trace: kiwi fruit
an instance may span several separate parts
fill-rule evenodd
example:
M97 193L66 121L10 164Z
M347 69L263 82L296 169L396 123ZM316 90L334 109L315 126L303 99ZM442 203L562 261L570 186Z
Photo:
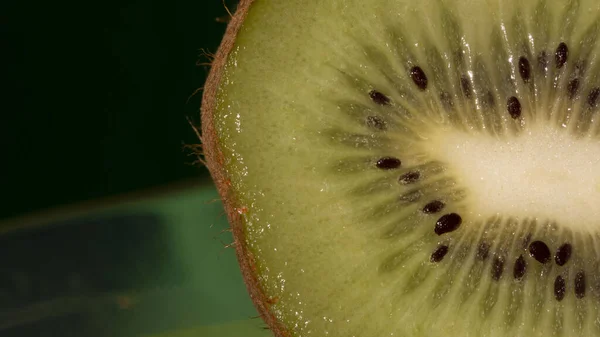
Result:
M242 0L231 20L205 86L202 109L202 140L205 159L220 193L234 234L236 251L250 295L275 336L477 336L600 336L600 42L600 3L594 0L318 0Z

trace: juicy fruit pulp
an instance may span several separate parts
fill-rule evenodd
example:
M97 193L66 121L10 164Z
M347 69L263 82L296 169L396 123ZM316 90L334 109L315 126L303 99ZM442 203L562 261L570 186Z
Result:
M203 106L203 136L207 162L220 190L231 221L242 268L255 302L276 334L295 336L600 336L599 210L600 196L600 121L597 117L600 98L599 56L600 5L593 1L471 1L333 0L321 1L243 1L220 50L206 88Z

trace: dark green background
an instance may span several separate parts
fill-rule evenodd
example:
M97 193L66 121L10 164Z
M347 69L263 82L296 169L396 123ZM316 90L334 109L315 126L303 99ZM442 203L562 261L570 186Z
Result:
M209 67L196 64L205 61L200 49L215 52L226 26L215 19L227 14L220 0L108 1L26 1L7 0L0 2L0 77L2 85L0 92L0 188L2 195L0 219L60 205L133 191L192 177L207 176L207 170L190 164L195 160L183 148L184 144L199 143L186 118L199 123L200 94L187 98L204 83ZM227 1L233 11L233 1Z
M201 93L189 98L204 82L209 70L201 50L215 52L227 25L215 19L228 15L221 0L107 1L32 1L0 0L0 230L21 229L0 235L0 252L4 258L0 266L0 335L10 337L49 336L136 336L188 330L195 336L268 336L257 314L244 287L233 249L224 248L232 242L223 208L206 169L192 164L196 160L183 146L199 142L187 119L199 124ZM131 308L119 308L117 298L123 294L135 301ZM42 212L62 205L73 205L63 212ZM95 201L113 196L120 196L107 203ZM89 200L94 207L82 207L80 202ZM161 192L146 193L151 187L160 187ZM235 1L226 1L233 11ZM136 191L132 198L121 195ZM20 217L37 213L42 216Z

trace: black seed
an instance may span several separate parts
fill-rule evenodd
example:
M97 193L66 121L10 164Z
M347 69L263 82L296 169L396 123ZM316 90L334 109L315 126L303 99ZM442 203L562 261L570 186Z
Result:
M384 130L386 129L386 125L385 121L381 118L377 116L368 116L366 120L366 123L368 127L380 130Z
M418 171L410 171L400 176L399 181L402 184L411 184L417 182L420 178L420 172Z
M568 49L567 45L563 42L561 42L558 46L555 53L555 57L556 67L560 69L567 62L568 56Z
M462 76L460 80L460 82L462 90L463 93L466 98L471 98L472 94L472 91L471 82L469 78L465 76Z
M540 241L533 241L529 246L529 251L532 257L534 258L541 263L546 263L550 261L550 255L551 257L550 251L548 247L544 242Z
M586 288L586 282L585 275L583 271L580 271L576 274L575 279L575 293L576 297L580 299L584 297L585 296Z
M524 82L528 82L530 78L531 74L531 67L529 62L527 58L523 56L519 58L519 72Z
M596 107L598 102L598 98L600 98L600 88L596 87L595 87L589 93L587 101L589 106L593 108L594 107Z
M542 51L539 55L537 59L538 63L538 67L541 69L539 70L545 73L547 71L548 63L548 57L546 52L544 51Z
M516 97L512 96L507 100L507 109L510 115L513 119L518 119L521 115L521 105L519 101Z
M432 214L440 212L444 207L445 205L443 202L438 200L433 200L435 201L430 202L423 207L422 212L426 214Z
M390 100L387 96L380 92L375 90L372 90L369 94L369 95L373 102L374 102L380 105L388 105L390 104Z
M578 92L580 83L578 78L574 78L576 79L572 79L568 84L567 88L568 94L568 98L571 99L575 98Z
M398 158L392 157L382 157L377 161L376 166L381 169L387 170L391 169L395 169L401 166L401 162Z
M444 215L437 220L435 227L435 234L440 235L454 231L459 228L462 222L462 218L458 214L454 213L450 213Z
M452 97L449 93L445 92L441 92L440 95L440 99L444 108L448 110L452 109L454 105L453 102Z
M448 252L448 249L449 247L445 245L440 245L432 254L430 258L430 261L433 262L440 262L445 256Z
M477 255L476 255L481 261L486 260L489 255L490 244L489 246L489 244L485 242L481 242L478 247Z
M559 275L559 276L556 277L554 284L554 293L556 300L560 301L564 298L566 290L566 285L565 281L563 277Z
M428 81L426 76L423 70L418 66L413 66L410 71L410 75L414 83L416 84L419 89L424 90L428 87L427 86Z
M504 266L504 260L499 257L495 257L493 261L492 267L491 271L493 280L498 281L501 277L503 272Z
M555 256L555 261L557 265L562 266L566 264L569 260L571 255L572 250L572 246L570 244L566 243L565 243L558 248L556 253Z
M521 255L520 255L515 262L514 268L513 271L513 275L515 279L520 280L525 274L527 265L525 260L523 256Z

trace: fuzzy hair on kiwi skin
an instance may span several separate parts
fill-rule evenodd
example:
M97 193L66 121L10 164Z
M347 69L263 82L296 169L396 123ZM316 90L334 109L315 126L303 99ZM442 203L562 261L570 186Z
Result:
M221 197L233 235L236 254L247 289L256 308L270 330L278 337L286 337L291 336L270 310L274 300L269 298L262 289L258 278L254 259L246 244L244 224L243 218L239 211L244 206L238 204L236 197L230 187L229 180L223 168L224 158L220 148L214 124L214 115L216 108L216 96L222 76L228 57L232 50L238 33L245 19L249 9L255 0L241 0L227 27L226 32L216 54L206 81L202 98L201 115L202 126L201 130L203 155L211 175L216 184L218 192Z

